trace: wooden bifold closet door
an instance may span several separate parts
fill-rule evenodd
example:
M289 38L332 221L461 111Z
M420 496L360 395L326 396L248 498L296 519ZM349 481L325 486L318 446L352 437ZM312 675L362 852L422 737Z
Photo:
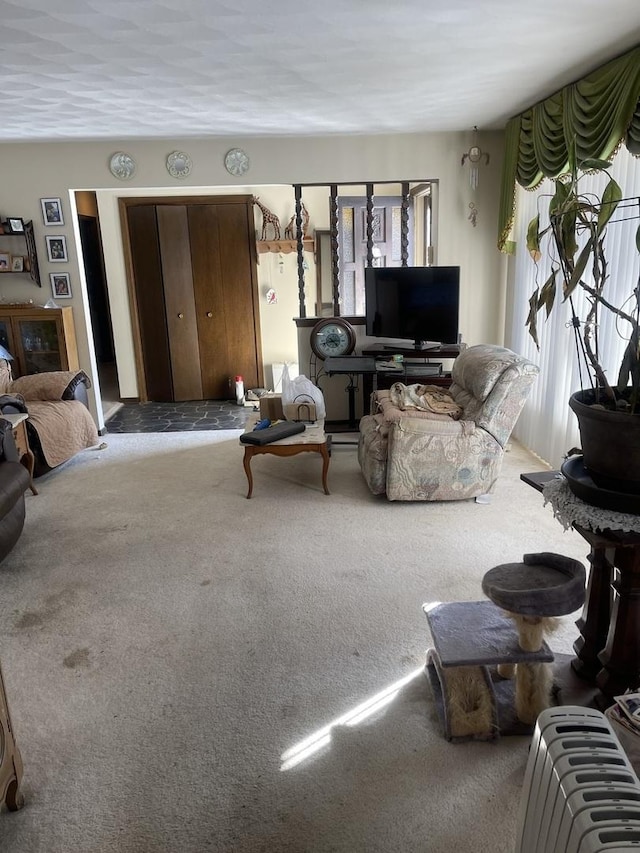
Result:
M127 207L128 230L146 398L157 402L202 399L228 399L234 395L229 383L238 373L244 377L245 387L258 387L263 384L256 279L255 240L252 205L242 200L229 203L159 204L132 204Z

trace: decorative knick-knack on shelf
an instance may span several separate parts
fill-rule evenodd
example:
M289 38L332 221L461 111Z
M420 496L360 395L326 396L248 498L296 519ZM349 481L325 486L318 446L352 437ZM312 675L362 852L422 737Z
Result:
M259 198L254 196L253 199L253 203L260 209L263 218L261 236L261 240L264 241L268 240L267 233L267 229L269 225L273 230L273 235L271 239L275 240L279 240L281 236L281 230L279 218L274 214L263 204L259 200Z
M307 237L310 217L308 212L303 202L301 202L301 213L302 221L301 225L302 229L302 235L303 239ZM294 227L296 217L294 213L290 219L288 224L284 232L285 239L295 240L296 238Z

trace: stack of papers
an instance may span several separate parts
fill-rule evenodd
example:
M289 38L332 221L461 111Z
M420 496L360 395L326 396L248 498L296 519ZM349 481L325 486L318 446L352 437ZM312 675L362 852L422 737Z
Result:
M629 692L622 695L614 697L615 703L607 712L611 719L614 720L630 732L636 735L640 735L640 692Z

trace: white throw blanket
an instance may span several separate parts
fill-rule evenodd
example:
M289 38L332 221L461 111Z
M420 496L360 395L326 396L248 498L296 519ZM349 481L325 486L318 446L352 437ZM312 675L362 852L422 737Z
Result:
M463 412L462 407L458 405L450 394L439 386L429 385L411 385L407 386L402 383L398 382L392 385L389 392L391 402L398 408L404 411L408 409L417 409L447 415L456 420L460 418Z

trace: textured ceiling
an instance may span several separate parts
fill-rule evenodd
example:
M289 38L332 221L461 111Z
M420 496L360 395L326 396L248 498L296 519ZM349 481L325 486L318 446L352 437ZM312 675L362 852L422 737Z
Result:
M636 0L325 0L65 0L0 0L0 141L225 136L303 135L443 131L502 127L509 116L640 42L640 2Z

